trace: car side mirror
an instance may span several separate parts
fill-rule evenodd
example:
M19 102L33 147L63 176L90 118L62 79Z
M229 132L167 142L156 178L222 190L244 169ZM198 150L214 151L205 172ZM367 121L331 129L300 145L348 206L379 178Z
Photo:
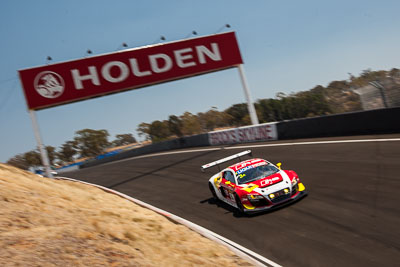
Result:
M281 167L282 163L280 162L275 165L280 169L281 169Z

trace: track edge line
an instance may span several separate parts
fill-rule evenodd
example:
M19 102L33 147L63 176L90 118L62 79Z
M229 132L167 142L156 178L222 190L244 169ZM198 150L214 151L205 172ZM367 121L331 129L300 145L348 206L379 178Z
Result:
M256 266L267 266L280 267L282 266L238 244L207 229L194 223L180 217L169 212L163 210L144 202L112 189L103 186L90 183L66 177L54 177L54 179L71 181L80 183L96 187L104 191L115 194L132 202L136 204L149 209L175 222L183 225L207 238L212 240L226 247L240 257L252 263Z

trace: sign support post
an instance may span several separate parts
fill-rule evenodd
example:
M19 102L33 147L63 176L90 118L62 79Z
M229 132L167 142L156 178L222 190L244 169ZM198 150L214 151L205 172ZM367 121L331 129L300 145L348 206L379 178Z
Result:
M259 122L254 105L252 99L247 81L244 71L243 64L239 64L241 65L238 65L238 69L241 80L245 95L246 99L251 122L253 125L257 125L260 123Z
M246 98L249 115L253 125L259 124L256 112L244 72L243 61L234 31L189 39L125 50L86 58L20 70L19 74L31 118L36 139L40 151L43 164L46 169L46 175L50 177L50 166L47 152L42 143L34 111L105 95L136 89L152 85L226 69L231 68L238 68L239 74Z
M29 114L31 118L34 132L35 136L37 142L41 157L42 163L43 164L45 169L45 173L46 177L53 178L53 176L51 172L49 160L48 156L47 151L44 147L41 138L39 128L36 117L35 111L33 110L29 110Z

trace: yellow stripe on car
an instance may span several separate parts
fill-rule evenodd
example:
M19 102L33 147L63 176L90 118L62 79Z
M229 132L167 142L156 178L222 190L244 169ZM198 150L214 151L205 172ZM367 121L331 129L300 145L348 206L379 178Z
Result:
M249 193L253 191L254 189L260 187L257 185L253 184L248 186L244 188L241 189Z
M255 207L250 205L242 204L244 208L248 209L252 210L250 209L255 209Z
M305 186L301 183L299 183L298 187L299 185L299 191L304 191L305 190Z

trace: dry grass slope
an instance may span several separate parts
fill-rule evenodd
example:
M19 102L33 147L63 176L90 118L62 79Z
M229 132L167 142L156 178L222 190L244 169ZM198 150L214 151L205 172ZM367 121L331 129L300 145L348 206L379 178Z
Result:
M47 179L4 164L0 164L0 266L199 266L246 266L250 265L227 249L180 225L172 223L164 217L112 194L106 193L99 189L72 182Z

